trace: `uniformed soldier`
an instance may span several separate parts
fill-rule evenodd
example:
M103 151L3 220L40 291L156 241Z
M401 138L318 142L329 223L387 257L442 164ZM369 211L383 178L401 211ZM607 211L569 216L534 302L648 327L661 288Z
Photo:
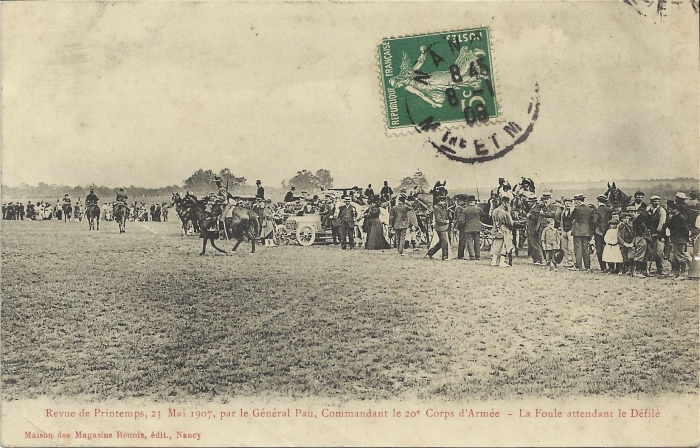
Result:
M116 193L115 205L116 205L121 202L121 205L127 205L128 196L126 194L124 190L124 188L120 188L117 194Z
M95 205L97 204L99 200L98 196L94 193L94 188L90 188L89 193L86 197L85 202L85 206Z

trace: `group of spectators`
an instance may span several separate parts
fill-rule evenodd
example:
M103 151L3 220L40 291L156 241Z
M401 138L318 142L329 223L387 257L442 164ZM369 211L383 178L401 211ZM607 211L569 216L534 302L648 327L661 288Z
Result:
M625 274L642 277L653 275L664 276L664 259L670 262L672 275L676 278L683 276L692 257L687 251L692 237L697 234L700 223L697 212L697 197L690 198L683 192L676 193L675 198L662 205L659 195L651 195L649 205L644 201L645 193L638 190L627 204L611 203L607 195L596 196L597 205L585 204L585 195L579 194L562 200L560 204L551 204L551 194L544 193L528 211L526 227L529 255L535 265L549 266L553 270L560 263L573 270L591 270L591 251L596 254L600 272L614 274ZM508 234L513 229L513 222L509 220L508 205L509 200L505 200L503 205L494 212L494 231ZM500 258L507 252L494 244L492 250L492 264L504 266ZM494 238L500 239L500 235L494 234Z
M47 220L55 218L61 220L63 211L60 198L54 205L43 201L39 201L34 205L31 200L27 202L26 206L21 202L10 202L2 204L2 220L31 220Z

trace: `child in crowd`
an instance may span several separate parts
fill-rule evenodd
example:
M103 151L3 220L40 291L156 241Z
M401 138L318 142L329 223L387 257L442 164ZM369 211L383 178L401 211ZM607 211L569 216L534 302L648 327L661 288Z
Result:
M633 250L633 240L634 234L631 222L631 215L628 213L621 213L621 221L622 221L617 230L619 246L621 253L623 266L622 267L622 273L628 273L631 277L634 271Z
M541 241L542 239L542 247L545 253L547 265L548 265L552 271L556 266L556 264L554 255L556 251L560 249L561 243L561 239L559 231L555 227L555 222L553 218L548 218L546 227L542 232Z
M604 236L605 245L602 256L602 260L606 263L611 266L609 273L611 274L616 273L621 273L620 269L623 262L622 253L620 249L620 244L618 238L618 229L619 221L616 217L609 221L609 228Z

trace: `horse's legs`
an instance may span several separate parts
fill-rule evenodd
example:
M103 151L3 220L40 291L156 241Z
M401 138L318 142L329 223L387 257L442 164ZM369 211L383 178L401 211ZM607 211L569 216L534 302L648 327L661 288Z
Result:
M237 241L235 245L232 249L232 251L236 251L239 246L241 243L243 239L242 236L239 240L238 238ZM254 242L253 243L254 245Z
M199 254L200 256L205 255L207 242L207 238L202 238L202 252Z
M256 239L250 231L249 230L245 232L250 240L251 240L252 246L251 250L251 254L255 253L255 249Z
M210 238L210 242L213 248L217 250L218 252L223 253L227 253L226 251L222 249L215 245L215 241L214 238Z

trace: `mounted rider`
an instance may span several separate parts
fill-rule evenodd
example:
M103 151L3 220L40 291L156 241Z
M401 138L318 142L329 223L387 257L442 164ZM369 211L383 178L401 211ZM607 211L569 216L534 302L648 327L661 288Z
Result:
M233 197L228 191L226 186L223 185L222 178L216 175L214 178L217 190L211 195L209 203L211 206L209 211L213 217L217 217L219 221L223 221L224 217L224 212L229 202L228 199Z
M512 203L514 198L514 194L511 186L509 182L503 178L499 178L499 185L496 191L496 196L499 198L499 204L503 197L508 197L512 205Z
M112 205L113 213L115 212L118 207L122 206L127 208L128 210L128 202L127 204L128 197L125 192L124 188L120 188L116 195L115 201Z
M71 200L68 194L66 193L63 198L62 200L64 205L71 205Z
M86 197L85 202L86 207L90 206L91 205L97 205L99 200L99 197L95 194L94 189L95 188L89 188L89 193Z

